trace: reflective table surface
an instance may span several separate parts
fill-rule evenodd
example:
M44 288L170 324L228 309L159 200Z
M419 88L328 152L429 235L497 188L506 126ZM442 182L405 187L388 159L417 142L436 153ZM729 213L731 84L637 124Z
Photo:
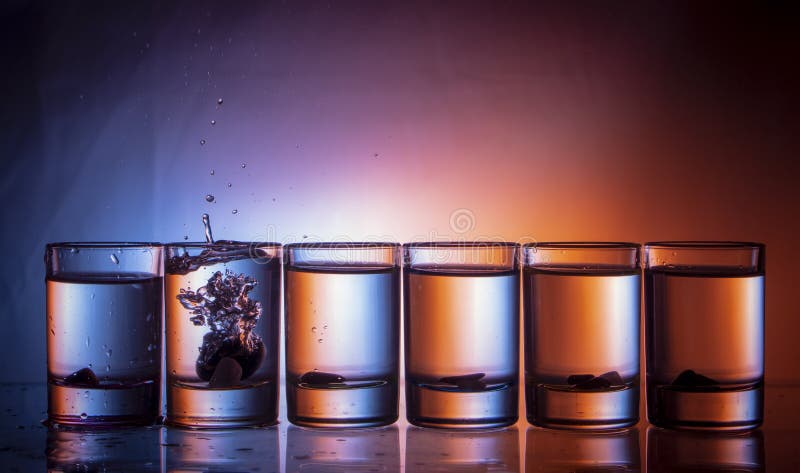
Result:
M401 405L401 421L386 428L357 430L324 430L299 428L288 423L283 410L277 427L218 431L193 431L162 427L87 431L67 430L49 430L41 423L46 413L46 386L42 384L0 384L0 471L52 471L76 472L135 471L336 472L518 472L684 471L789 472L800 471L800 385L766 385L766 419L762 428L743 434L721 434L671 431L655 428L643 421L635 428L612 433L593 433L550 430L531 427L524 419L510 428L481 431L453 431L417 428L405 422Z

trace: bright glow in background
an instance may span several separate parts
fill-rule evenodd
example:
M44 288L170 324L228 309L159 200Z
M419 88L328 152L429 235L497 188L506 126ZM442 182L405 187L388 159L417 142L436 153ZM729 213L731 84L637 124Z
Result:
M796 250L798 189L796 96L798 44L791 16L770 6L739 7L599 4L560 6L507 2L329 2L295 2L238 6L200 2L122 5L90 3L39 5L13 2L3 8L2 43L12 46L5 64L4 108L0 138L3 258L0 280L7 294L2 310L0 379L18 381L45 379L43 252L46 242L69 240L199 240L203 237L200 214L210 212L216 238L292 241L303 239L390 239L394 241L489 237L510 240L561 240L746 239L766 242L769 255L767 293L767 375L772 381L797 378L797 315L793 269L800 264ZM465 208L472 220L463 234L450 227L451 214Z

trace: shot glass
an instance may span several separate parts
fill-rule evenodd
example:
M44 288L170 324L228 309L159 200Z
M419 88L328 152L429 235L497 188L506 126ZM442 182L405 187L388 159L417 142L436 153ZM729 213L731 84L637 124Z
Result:
M46 246L48 393L48 419L51 424L86 425L146 425L158 420L161 368L161 337L163 274L162 269L163 247L156 243L53 243Z
M648 419L655 425L674 428L728 430L744 430L754 428L762 423L763 415L765 246L759 243L731 242L655 242L645 244L645 268L647 391Z
M590 242L531 243L524 247L525 384L527 416L530 423L544 427L578 429L614 429L634 425L638 420L639 399L640 267L640 245L631 243Z
M256 243L219 241L215 243L175 243L167 245L165 285L166 317L166 422L171 425L195 428L229 428L272 424L277 420L278 410L280 299L280 267L281 245L276 243Z
M285 299L287 410L289 422L309 427L361 427L387 425L396 422L398 415L399 326L399 245L392 243L308 243L287 245L285 260Z
M455 242L411 243L404 246L405 366L407 419L417 426L456 428L499 427L515 423L518 417L519 327L519 299L518 246L510 243L488 242L473 243Z

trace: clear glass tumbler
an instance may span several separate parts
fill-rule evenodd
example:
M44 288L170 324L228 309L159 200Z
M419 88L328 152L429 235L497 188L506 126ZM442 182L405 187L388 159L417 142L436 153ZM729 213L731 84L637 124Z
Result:
M54 424L107 425L146 425L158 420L161 369L162 273L163 247L156 243L53 243L46 246L48 397L48 420Z
M404 245L405 367L407 417L409 422L421 426L456 428L496 427L514 424L518 417L519 329L519 295L518 248L517 244L494 242L430 242Z
M256 243L219 241L215 243L175 243L167 245L165 285L166 317L166 361L167 403L166 422L171 425L198 428L227 428L272 424L277 420L278 410L280 299L280 277L281 245L276 243Z
M528 421L533 424L546 427L580 429L613 429L633 425L638 421L639 399L639 350L641 273L638 244L602 242L531 243L524 247L525 379Z
M651 423L663 427L726 430L743 430L757 427L763 420L765 246L759 243L733 242L655 242L645 244L646 269L645 273L648 417Z
M285 299L287 399L288 419L297 425L317 427L361 427L387 425L396 422L398 415L399 332L399 245L392 243L307 243L287 245L285 261Z

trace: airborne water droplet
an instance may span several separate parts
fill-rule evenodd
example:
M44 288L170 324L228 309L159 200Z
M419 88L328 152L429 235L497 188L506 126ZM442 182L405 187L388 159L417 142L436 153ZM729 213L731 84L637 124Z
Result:
M111 261L115 264L119 264L119 260L116 255L112 254L110 256Z
M210 203L214 202L215 201L215 197L211 194L207 194L205 198L206 201Z

